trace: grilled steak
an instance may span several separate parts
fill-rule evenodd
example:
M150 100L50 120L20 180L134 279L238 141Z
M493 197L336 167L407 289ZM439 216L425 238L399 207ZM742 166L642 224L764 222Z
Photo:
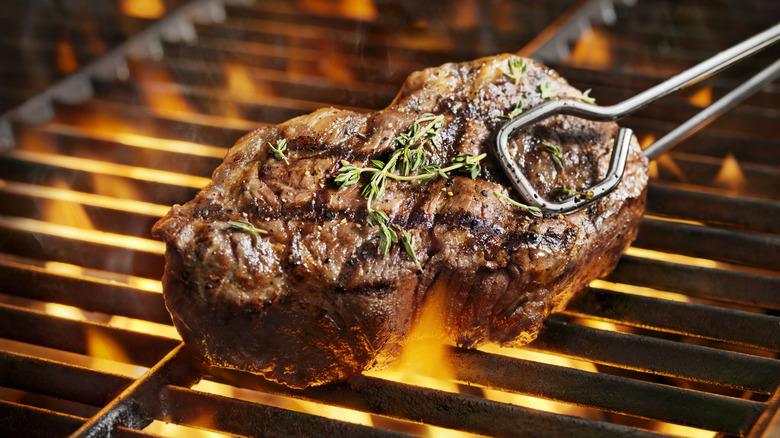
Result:
M407 335L434 288L446 288L446 332L459 346L474 347L487 342L516 347L535 339L546 316L559 309L588 282L609 272L635 235L645 204L647 163L634 139L623 181L615 191L585 209L566 216L536 217L496 196L515 196L492 151L498 129L512 109L535 106L547 99L582 98L582 93L544 66L527 59L525 73L509 66L516 56L506 55L447 65L413 73L389 108L369 114L328 108L273 126L260 128L239 140L213 174L213 182L183 206L176 205L155 226L154 233L167 242L164 297L182 339L212 364L254 372L296 388L344 379L370 368L386 366L399 356ZM581 191L606 175L617 125L557 116L517 134L509 146L537 191L550 197L561 187ZM347 163L370 168L372 159L386 160L397 147L396 141L424 112L443 116L443 122L425 149L429 163L446 167L460 153L487 154L476 177L458 172L426 182L389 180L385 192L370 208L386 212L392 230L407 230L419 267L401 243L391 244L386 254L381 253L377 227L367 224L367 200L362 191L370 177L362 174L359 183L341 188L333 181ZM560 162L544 144L560 146ZM271 148L282 138L287 149L278 153Z

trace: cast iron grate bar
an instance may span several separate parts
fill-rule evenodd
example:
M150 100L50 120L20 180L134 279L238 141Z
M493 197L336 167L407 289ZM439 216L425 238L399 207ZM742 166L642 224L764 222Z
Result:
M221 382L274 394L278 394L350 408L402 419L409 419L427 424L491 436L606 436L647 437L659 435L629 427L565 415L555 414L456 393L452 393L366 376L358 376L341 383L298 390L292 390L241 372L214 369L208 373Z
M756 198L729 196L725 194L703 192L674 187L663 183L656 182L650 184L648 188L648 211L666 216L691 220L725 224L775 234L780 234L780 223L777 219L780 215L780 201Z
M87 419L46 409L28 406L8 401L0 400L0 434L19 438L59 436L67 436L79 428ZM159 436L120 426L114 430L112 437L121 438L154 438Z
M746 265L771 270L780 271L780 237L772 235L753 233L681 223L677 223L648 218L643 218L639 232L633 246L638 247L671 252L702 258Z
M662 331L726 342L773 351L780 351L780 317L692 303L678 302L599 289L589 288L586 293L579 294L566 308L564 314L585 316L636 327L651 328ZM726 326L721 321L730 321Z
M171 324L170 317L164 306L162 294L130 286L114 281L95 279L89 279L57 274L31 264L10 263L0 258L0 284L14 285L3 289L3 293L25 298L74 306L84 310L139 319L162 324Z
M567 322L561 315L554 315L545 320L545 331L527 348L586 360L597 363L694 381L720 385L768 394L776 390L780 381L780 361L772 359L643 336L595 329ZM743 371L750 370L750 374Z
M682 293L694 297L717 300L732 303L743 304L775 310L780 310L780 296L777 292L780 288L780 277L741 271L721 269L676 263L628 255L623 255L615 270L606 278L611 281L633 285L651 287L660 290Z
M743 435L766 407L760 403L635 380L603 373L599 374L575 369L486 354L475 350L451 349L452 359L458 378L466 382L582 405L597 407L608 411L713 430L725 433Z

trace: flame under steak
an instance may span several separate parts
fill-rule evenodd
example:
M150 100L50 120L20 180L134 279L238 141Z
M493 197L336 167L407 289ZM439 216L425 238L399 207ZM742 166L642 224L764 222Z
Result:
M635 236L645 205L647 162L634 138L623 182L614 192L585 209L563 217L536 218L498 198L493 192L514 195L496 160L492 145L505 116L521 98L527 107L540 104L542 83L552 84L552 99L578 98L582 94L551 70L531 60L518 83L507 77L509 54L456 64L448 64L411 74L390 107L372 114L325 108L275 126L261 128L240 139L213 174L213 182L183 206L176 205L156 224L153 232L167 242L164 296L175 325L185 341L213 365L250 371L295 388L341 380L397 360L411 328L436 285L446 289L446 333L458 346L475 347L488 341L516 347L534 340L550 312L563 308L577 290L612 270L619 256ZM449 179L438 178L426 183L390 181L384 195L373 207L387 212L393 225L411 232L421 272L399 243L381 255L376 228L366 224L365 174L359 184L339 189L333 181L343 160L368 168L370 159L385 159L396 147L394 140L424 112L445 116L435 140L437 147L427 146L429 161L446 166L458 153L488 154L476 179L456 173ZM515 135L510 148L539 193L550 195L558 186L582 190L605 176L618 125L557 116ZM561 147L564 172L541 145L543 139ZM227 223L244 220L269 233L256 237ZM288 162L275 158L268 147L286 138Z

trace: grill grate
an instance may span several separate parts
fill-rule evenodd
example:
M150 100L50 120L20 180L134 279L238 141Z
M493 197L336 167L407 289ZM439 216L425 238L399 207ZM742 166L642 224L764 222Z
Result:
M77 18L46 16L40 31L21 49L0 38L0 51L10 60L32 55L47 62L70 51L79 55L68 63L26 78L23 67L1 71L0 103L7 132L0 132L6 144L16 144L0 157L0 434L14 436L68 435L86 423L98 435L120 424L115 435L394 436L464 433L498 436L769 436L780 407L780 215L780 148L776 147L778 86L772 84L653 164L647 211L638 239L609 277L595 282L564 311L549 318L542 336L526 348L466 350L446 346L440 367L454 370L446 379L436 370L372 373L325 387L291 390L246 373L208 368L183 349L166 313L160 291L164 246L150 237L151 225L173 204L192 199L234 140L258 125L277 123L329 104L358 110L385 107L410 71L445 62L466 60L503 51L534 50L578 88L591 88L601 104L618 102L768 26L780 11L774 2L752 1L734 13L726 3L701 0L650 2L569 1L479 2L459 0L431 3L400 1L180 1L145 1L168 12L162 20L119 14L126 9L95 11L95 17L119 24L100 27L99 40L77 33ZM691 91L665 100L625 120L646 146L778 56L772 49ZM0 21L13 30L14 12L0 6Z

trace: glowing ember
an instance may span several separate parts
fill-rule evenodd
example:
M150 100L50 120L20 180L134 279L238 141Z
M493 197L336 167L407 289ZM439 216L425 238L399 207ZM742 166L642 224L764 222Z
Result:
M573 66L580 67L586 67L598 69L605 69L612 64L612 56L608 37L602 33L597 29L590 28L581 35L573 50L569 61Z

